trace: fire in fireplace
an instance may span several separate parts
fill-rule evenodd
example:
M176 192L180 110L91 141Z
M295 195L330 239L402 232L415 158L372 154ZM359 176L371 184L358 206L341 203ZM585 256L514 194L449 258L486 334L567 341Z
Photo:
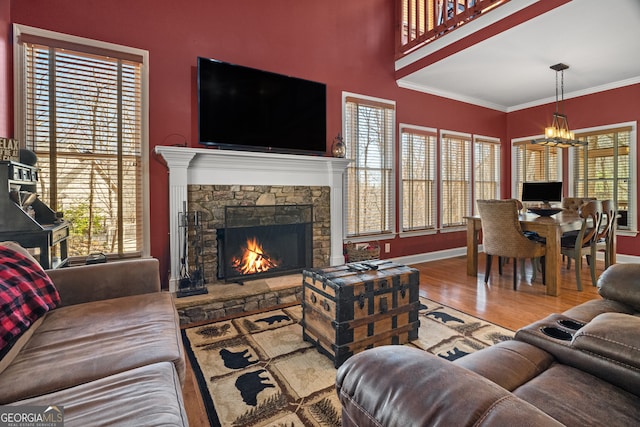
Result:
M247 241L241 257L234 256L231 260L232 266L243 275L260 273L268 271L279 266L279 262L273 259L263 251L262 245L258 241L256 237L247 239Z
M313 266L313 224L312 205L272 205L268 206L225 206L225 216L224 227L217 230L218 258L218 278L227 282L240 282L261 277L268 277L294 273Z

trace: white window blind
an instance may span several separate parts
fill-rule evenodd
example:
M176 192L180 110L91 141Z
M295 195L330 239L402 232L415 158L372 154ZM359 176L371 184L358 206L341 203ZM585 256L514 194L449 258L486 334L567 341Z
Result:
M500 145L500 141L486 138L474 137L474 196L475 200L497 199L500 198Z
M470 135L441 132L441 149L440 153L441 169L441 225L442 229L465 226L464 216L471 216L471 157L472 143Z
M548 147L532 144L528 141L526 142L517 142L513 144L514 157L514 161L512 165L512 173L514 177L515 188L512 194L514 198L521 199L522 186L523 182L553 182L561 180L561 166L560 149L556 147Z
M344 97L345 141L347 148L347 157L354 160L346 170L346 236L353 237L392 233L393 223L394 201L393 141L395 122L395 105L390 101L380 100L349 95Z
M37 154L40 171L39 194L53 209L62 211L71 224L70 255L81 256L96 252L123 255L138 255L143 251L142 162L142 57L54 39L22 34L18 43L23 51L22 82L23 99L22 124L26 146Z
M402 218L402 231L434 230L437 225L437 171L436 164L437 134L435 130L407 127L402 127L400 131L401 137L401 152Z
M573 194L578 197L594 197L600 200L610 199L614 201L621 216L618 222L619 229L628 229L629 210L631 197L635 192L631 175L632 171L630 151L631 143L631 126L607 129L586 133L579 134L580 139L589 141L586 146L575 148L573 154L574 165L573 172ZM630 214L635 216L635 212Z

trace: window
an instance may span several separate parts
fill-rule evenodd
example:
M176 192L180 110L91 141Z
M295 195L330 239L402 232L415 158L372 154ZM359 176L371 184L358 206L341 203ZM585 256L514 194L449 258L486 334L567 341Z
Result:
M635 176L636 172L631 159L635 157L635 124L596 129L578 133L579 139L586 139L588 143L585 147L578 147L573 149L572 163L572 194L578 197L594 197L600 200L610 199L614 201L620 216L617 227L621 230L635 229L635 196L636 192L635 183Z
M343 97L344 101L344 111L345 141L347 148L347 157L353 159L346 171L346 236L351 237L368 236L392 233L394 221L393 191L394 187L393 155L395 119L395 103L389 101L344 93Z
M500 140L475 136L474 139L474 199L496 199L500 198Z
M512 159L512 174L514 186L512 190L512 194L514 198L521 199L522 182L551 182L562 181L562 175L561 166L562 162L561 155L561 149L554 147L546 147L530 143L531 138L513 142Z
M402 211L402 232L435 230L437 223L437 168L436 164L437 134L435 129L401 126L400 132L401 138L401 189Z
M445 131L441 131L441 149L440 153L441 171L441 227L445 229L465 226L465 216L471 216L472 179L471 172L471 158L472 148L470 135Z
M146 116L146 52L32 28L15 25L16 58L16 128L20 140L37 155L40 171L39 194L51 208L62 212L71 225L69 255L84 256L90 253L100 252L122 256L132 256L148 253L146 239L148 223L144 218L143 190L146 186L147 121Z

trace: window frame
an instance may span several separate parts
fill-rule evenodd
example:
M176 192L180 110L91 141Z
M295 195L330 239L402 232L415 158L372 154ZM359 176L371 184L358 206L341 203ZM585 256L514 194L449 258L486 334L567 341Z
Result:
M631 127L629 139L629 188L628 215L627 219L628 223L628 228L621 229L617 227L616 232L619 235L635 237L638 233L638 210L637 189L638 169L636 160L638 147L637 134L637 121L625 122L574 130L577 137L589 133L609 133L621 128ZM575 194L576 183L575 180L576 165L575 160L575 153L576 149L570 148L570 154L568 160L568 170L569 196L573 197L580 196Z
M439 159L438 155L439 143L438 130L435 128L431 128L401 123L399 126L399 148L398 152L399 160L399 191L399 201L398 205L399 213L399 224L400 236L403 237L429 235L437 233L439 228L438 204L439 198L439 186L438 182L439 170ZM403 165L404 161L403 156L403 133L413 133L410 131L414 131L418 134L434 136L433 147L432 166L434 177L433 196L430 201L431 205L430 209L434 216L433 227L428 227L420 229L404 229L404 181L405 183Z
M490 198L501 199L501 195L502 155L502 144L499 138L477 135L473 135L473 141L472 166L473 170L472 183L472 207L473 215L478 215L477 207L475 201L478 200L477 190L478 180L476 179L478 166L478 160L476 157L477 149L478 145L492 144L496 146L496 151L497 159L493 159L497 166L497 169L493 171L493 181L495 184L495 194Z
M24 114L25 102L25 70L24 66L25 58L22 42L23 38L31 38L48 39L63 45L82 46L106 56L110 51L126 56L132 56L141 58L140 76L141 80L140 108L141 168L141 183L142 223L141 227L142 237L140 257L150 256L149 162L149 53L145 50L90 39L19 24L13 24L14 92L14 126L16 139L21 142L21 147L25 147L25 122L26 118ZM129 253L124 253L125 258L133 255Z
M349 171L355 167L355 161L351 162L345 172L343 184L343 198L344 206L343 225L342 223L344 240L355 243L367 242L391 239L397 234L396 229L396 164L395 160L396 142L396 101L343 91L342 94L342 132L347 150L347 159L353 144L347 130L347 104L350 99L361 100L364 104L392 106L391 117L388 121L389 129L385 129L389 139L385 148L388 157L385 159L389 171L389 181L387 185L387 215L388 231L382 230L378 232L355 234L349 234L348 224L349 218Z
M523 176L521 182L520 180L518 164L518 146L525 145L530 145L545 149L545 180L537 181L535 182L546 182L563 181L563 171L564 165L563 160L564 152L561 148L541 146L531 143L531 140L543 136L537 136L533 137L517 138L511 140L511 181L512 185L511 190L511 197L517 199L521 199L521 184L526 181ZM555 175L549 169L549 153L551 148L555 149L557 153L557 161L558 168Z
M466 225L465 216L472 216L473 208L473 173L474 175L473 166L473 134L440 129L438 145L439 149L438 158L439 163L438 168L439 174L438 197L439 201L438 224L438 228L441 233L448 232L457 232L466 229ZM467 162L464 166L464 172L465 176L462 181L468 184L466 207L466 211L461 219L459 223L444 226L444 205L445 201L443 196L444 176L444 165L443 158L446 154L444 148L444 138L447 136L456 137L464 140L469 144L465 147Z

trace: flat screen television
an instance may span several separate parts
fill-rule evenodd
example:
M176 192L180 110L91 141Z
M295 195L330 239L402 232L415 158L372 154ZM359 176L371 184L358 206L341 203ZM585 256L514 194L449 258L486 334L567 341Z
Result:
M522 189L521 198L523 202L541 202L545 205L549 205L549 202L560 202L562 199L562 182L523 182Z
M326 132L326 84L200 57L197 62L198 92L198 118L199 144L229 149L297 154L307 154L322 155L327 151Z

